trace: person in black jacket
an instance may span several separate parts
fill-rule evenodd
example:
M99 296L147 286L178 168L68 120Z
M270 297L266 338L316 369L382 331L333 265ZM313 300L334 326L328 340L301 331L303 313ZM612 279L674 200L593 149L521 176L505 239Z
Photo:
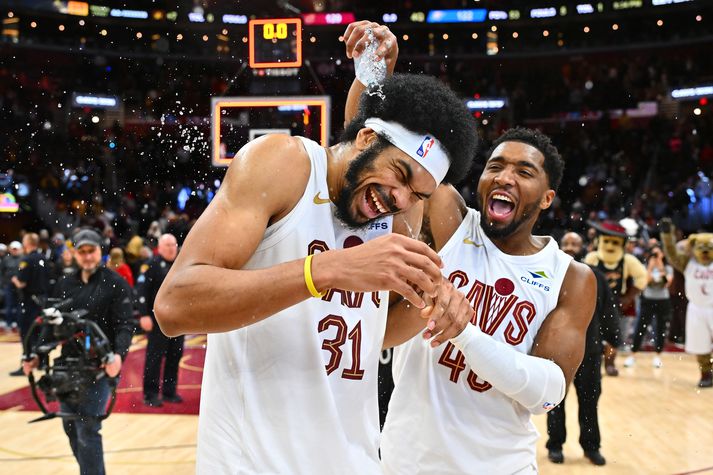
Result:
M580 443L587 458L596 465L603 465L607 462L600 452L601 438L598 422L597 404L601 393L601 367L602 339L617 347L619 337L619 310L608 284L606 276L596 268L591 266L597 281L597 302L593 317L587 331L585 356L574 380L579 405ZM549 439L546 444L549 460L555 463L564 463L562 448L566 438L564 401L547 414L547 428ZM583 242L581 236L576 233L571 232L564 235L561 240L561 250L579 260L583 257Z
M19 324L21 340L24 342L31 324L40 313L48 294L49 288L49 266L39 250L39 236L35 233L28 233L23 237L22 244L25 253L20 262L17 274L11 277L11 282L19 290L21 312ZM11 376L23 376L23 369L19 369L10 373Z
M110 343L114 355L113 359L95 362L97 367L102 367L109 378L117 377L130 347L133 329L133 306L131 289L126 281L117 274L101 265L101 236L91 229L82 229L74 237L75 256L80 272L63 276L56 284L53 296L62 300L71 299L71 303L64 309L70 311L83 309L88 312L84 318L92 320L101 328ZM101 423L111 392L107 376L93 380L90 387L75 401L60 401L62 412L81 416L77 418L63 418L63 425L75 457L80 467L80 474L104 474L103 446L101 433ZM62 356L77 356L80 348L69 341L62 345ZM23 369L26 375L38 364L38 357L23 362Z
M177 386L179 363L183 353L184 336L172 338L165 336L158 327L153 310L155 298L177 255L178 247L176 238L171 234L163 234L158 240L158 254L142 267L142 271L136 282L136 292L138 299L138 309L140 317L140 326L148 335L143 383L144 397L144 404L153 407L161 407L163 401L178 403L182 402L182 398L177 392ZM164 357L162 393L163 399L159 398L159 383L162 361Z

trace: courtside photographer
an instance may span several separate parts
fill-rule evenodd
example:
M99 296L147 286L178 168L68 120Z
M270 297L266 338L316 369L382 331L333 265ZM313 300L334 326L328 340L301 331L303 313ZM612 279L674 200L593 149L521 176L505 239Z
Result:
M112 378L117 378L131 342L133 323L131 290L127 282L118 274L102 265L101 236L93 229L82 229L73 236L74 254L80 272L65 276L57 283L52 297L63 301L62 309L48 308L43 311L44 317L60 319L63 312L81 312L81 318L95 323L100 330L94 332L106 337L106 348L92 347L88 330L69 338L61 338L62 358L66 361L78 360L91 363L86 366L87 379L86 388L82 391L69 394L57 394L60 404L63 426L82 474L105 474L101 431L101 422L106 414L106 406L111 394ZM46 365L40 349L52 334L47 327L41 329L41 335L36 346L26 350L26 357L23 363L23 372L27 375L41 364Z

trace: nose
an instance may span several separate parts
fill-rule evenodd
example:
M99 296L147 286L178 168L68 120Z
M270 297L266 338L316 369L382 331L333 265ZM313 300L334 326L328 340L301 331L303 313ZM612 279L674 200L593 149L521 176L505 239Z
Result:
M514 171L509 167L505 167L495 173L493 180L496 184L501 185L514 185Z
M407 187L399 187L393 189L392 194L393 205L400 210L405 210L409 208L419 201L419 198Z

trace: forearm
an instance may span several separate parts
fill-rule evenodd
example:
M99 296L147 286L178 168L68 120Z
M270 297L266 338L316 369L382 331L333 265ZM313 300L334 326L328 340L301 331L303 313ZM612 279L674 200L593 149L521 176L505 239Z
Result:
M565 376L561 368L551 360L521 353L508 345L497 341L473 325L467 325L466 329L451 341L463 354L467 362L478 377L488 382L496 389L519 403L534 414L542 414L561 402L565 396L566 386Z
M254 270L234 270L199 264L187 266L181 269L173 269L159 290L154 307L156 319L164 333L170 337L193 332L202 333L213 333L231 331L260 321L282 310L311 297L304 280L304 258L264 269ZM319 291L326 289L315 282Z
M358 111L359 102L361 95L366 88L359 80L355 78L350 88L346 102L345 109L345 118L344 127L346 127L355 117Z
M392 305L389 309L385 333L382 349L388 349L402 344L411 339L426 327L426 321L420 317L420 310L405 299L401 299L400 301Z

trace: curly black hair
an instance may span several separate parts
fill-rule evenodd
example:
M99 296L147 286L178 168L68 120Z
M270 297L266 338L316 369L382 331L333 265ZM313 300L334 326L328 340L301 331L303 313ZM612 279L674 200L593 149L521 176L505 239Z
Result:
M516 127L507 130L493 142L492 146L488 151L486 157L489 159L493 152L501 143L513 141L522 142L535 148L543 154L544 158L544 168L548 178L550 188L556 191L561 183L563 175L565 163L557 149L552 143L550 138L538 130L521 127Z
M372 88L362 94L357 114L346 127L340 138L340 142L349 142L354 140L368 118L375 117L383 120L396 122L413 132L432 135L439 140L445 149L450 161L450 168L443 181L447 183L457 183L463 179L469 170L476 154L478 139L475 122L465 105L465 101L461 99L447 86L435 78L425 75L395 74L384 82L379 91Z

